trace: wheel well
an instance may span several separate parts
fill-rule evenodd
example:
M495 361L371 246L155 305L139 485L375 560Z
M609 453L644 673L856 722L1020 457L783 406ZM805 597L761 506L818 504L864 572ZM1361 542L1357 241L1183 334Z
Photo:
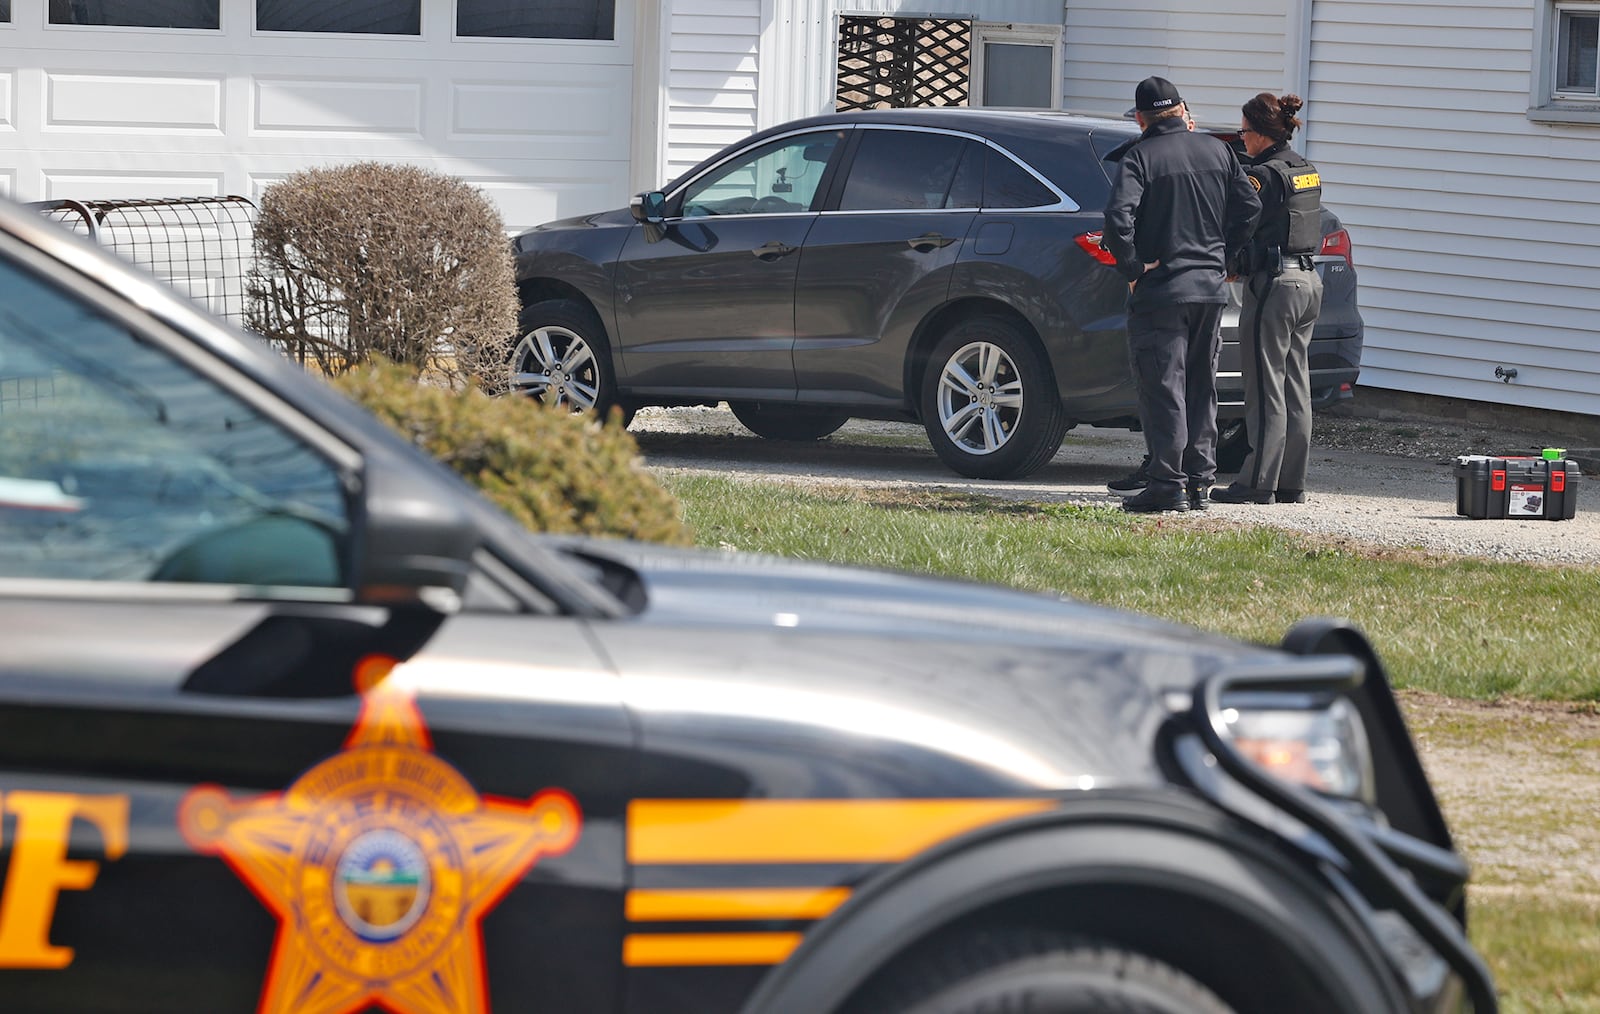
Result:
M598 310L583 291L568 283L555 278L533 278L519 283L517 288L520 304L524 308L538 302L554 299L566 299L581 303L599 316Z
M1240 1014L1270 1014L1288 1009L1313 1014L1334 1011L1327 992L1278 937L1237 913L1190 895L1156 885L1088 884L1043 891L974 911L915 940L877 970L853 994L842 1010L854 1014L862 998L873 995L880 983L952 940L1003 928L1049 930L1090 939L1148 956L1178 969L1204 985Z
M994 315L1006 318L1038 344L1048 367L1049 358L1038 333L1030 321L1013 307L1001 301L977 297L969 297L945 304L925 317L914 333L905 365L905 390L914 413L920 418L921 398L921 385L933 349L944 335L957 324L981 315Z

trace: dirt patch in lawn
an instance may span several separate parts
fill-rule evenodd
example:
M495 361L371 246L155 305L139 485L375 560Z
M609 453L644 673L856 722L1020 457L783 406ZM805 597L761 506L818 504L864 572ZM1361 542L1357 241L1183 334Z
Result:
M1474 891L1511 890L1600 899L1600 709L1592 704L1514 701L1477 703L1417 692L1402 692L1399 697L1429 776L1461 850L1473 865Z

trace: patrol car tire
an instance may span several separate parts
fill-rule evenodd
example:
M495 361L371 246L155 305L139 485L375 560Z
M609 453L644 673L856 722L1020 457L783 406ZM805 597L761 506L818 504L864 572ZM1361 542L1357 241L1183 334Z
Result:
M528 304L519 315L519 329L510 364L512 390L540 401L565 406L575 413L591 411L603 421L615 406L620 408L624 428L632 422L634 407L618 401L616 382L607 335L599 316L587 304L571 299L550 299Z
M902 1014L990 1014L997 1011L1024 1011L1043 1014L1234 1014L1231 1008L1194 978L1159 960L1120 948L1046 932L1017 932L957 938L898 971L899 975L874 994L872 1010Z
M766 439L782 441L816 441L831 435L844 425L850 418L849 413L824 407L754 402L734 402L729 405L736 418L750 431Z
M1048 360L1034 337L1009 318L995 314L981 314L956 323L934 347L922 378L919 407L924 428L936 453L949 468L971 479L1020 479L1038 470L1055 455L1069 426ZM994 422L990 434L999 432L1001 439L983 438L984 416ZM980 390L966 390L968 381L979 381ZM989 363L991 378L976 376Z

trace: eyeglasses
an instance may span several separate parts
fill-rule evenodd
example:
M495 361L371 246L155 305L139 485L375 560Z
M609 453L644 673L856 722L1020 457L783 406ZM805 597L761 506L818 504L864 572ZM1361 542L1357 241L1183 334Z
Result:
M1238 130L1238 134L1242 136L1246 134L1257 134L1258 136L1262 136L1259 131L1247 127L1243 127Z

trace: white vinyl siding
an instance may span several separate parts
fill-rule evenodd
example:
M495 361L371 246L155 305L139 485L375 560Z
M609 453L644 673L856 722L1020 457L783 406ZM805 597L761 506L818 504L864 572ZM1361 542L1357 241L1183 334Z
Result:
M662 0L670 5L670 62L667 74L666 170L661 185L723 147L746 136L757 128L758 46L761 28L762 0Z
M1407 3L1315 0L1313 12L1307 154L1322 172L1325 199L1351 230L1366 334L1361 384L1395 390L1600 415L1600 161L1600 125L1543 125L1527 118L1537 8L1533 0ZM1495 378L1496 366L1517 369L1509 385Z
M1198 121L1205 125L1236 125L1240 106L1258 91L1281 91L1298 86L1289 11L1295 0L1126 0L1069 0L1065 10L1063 107L1071 110L1120 116L1133 105L1134 86L1147 75L1160 75L1174 82Z

